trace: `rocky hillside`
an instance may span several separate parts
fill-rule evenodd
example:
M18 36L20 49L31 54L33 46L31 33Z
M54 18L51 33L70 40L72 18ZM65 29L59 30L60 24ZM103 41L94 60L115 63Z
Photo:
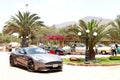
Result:
M82 20L87 21L87 22L93 20L91 19L99 20L97 21L101 20L101 24L105 24L111 22L113 20L101 18L99 17L88 16L83 18L82 19ZM74 24L78 24L80 22L71 21L69 22L64 22L60 24L58 24L54 25L58 28L66 27Z

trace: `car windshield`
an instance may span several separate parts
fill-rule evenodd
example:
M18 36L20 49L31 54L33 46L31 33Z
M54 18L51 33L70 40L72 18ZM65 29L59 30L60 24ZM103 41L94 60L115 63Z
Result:
M84 44L80 43L82 44L77 44L76 47L85 47L85 44Z
M96 46L101 47L105 47L105 45L103 44L99 44Z
M27 49L27 52L30 54L47 54L49 53L45 50L41 48L31 48Z

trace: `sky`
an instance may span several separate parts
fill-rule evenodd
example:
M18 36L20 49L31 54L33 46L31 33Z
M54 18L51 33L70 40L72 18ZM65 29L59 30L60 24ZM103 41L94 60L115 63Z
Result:
M83 18L88 16L92 16L99 17L107 19L115 19L118 14L119 16L120 12L120 0L0 0L0 32L2 31L3 27L7 21L12 17L10 16L15 16L18 12L19 11L23 12L28 11L32 13L36 13L37 15L41 17L41 19L40 20L44 22L45 25L49 25L50 26L54 24L59 24L65 22L73 21L77 21ZM28 6L25 5L28 4Z

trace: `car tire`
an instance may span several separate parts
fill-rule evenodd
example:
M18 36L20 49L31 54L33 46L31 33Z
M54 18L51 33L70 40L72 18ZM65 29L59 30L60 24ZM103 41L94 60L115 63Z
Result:
M101 54L104 54L102 55L106 54L106 51L101 51Z
M14 58L11 56L10 57L10 66L13 66L11 67L15 66Z
M30 59L29 61L28 59L27 68L29 72L33 72L34 70L34 64L33 60Z
M66 54L71 55L70 51L69 53Z
M59 55L60 54L57 50L56 54Z

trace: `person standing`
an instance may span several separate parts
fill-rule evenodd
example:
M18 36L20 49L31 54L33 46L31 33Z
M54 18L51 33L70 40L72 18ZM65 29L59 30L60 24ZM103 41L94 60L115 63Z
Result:
M117 51L116 53L117 46L115 42L113 43L115 44L111 45L112 56L117 56Z
M48 42L48 49L52 48L51 47L51 44Z
M39 45L39 47L44 49L44 43L40 42Z
M8 48L9 52L12 52L12 45L10 45L12 44L8 45Z
M118 48L118 44L115 42L114 42L116 49Z
M72 47L72 52L75 52L76 43L75 43L73 45L72 43L71 49Z
M99 45L95 45L95 53L98 54L98 48L97 50L98 46Z

